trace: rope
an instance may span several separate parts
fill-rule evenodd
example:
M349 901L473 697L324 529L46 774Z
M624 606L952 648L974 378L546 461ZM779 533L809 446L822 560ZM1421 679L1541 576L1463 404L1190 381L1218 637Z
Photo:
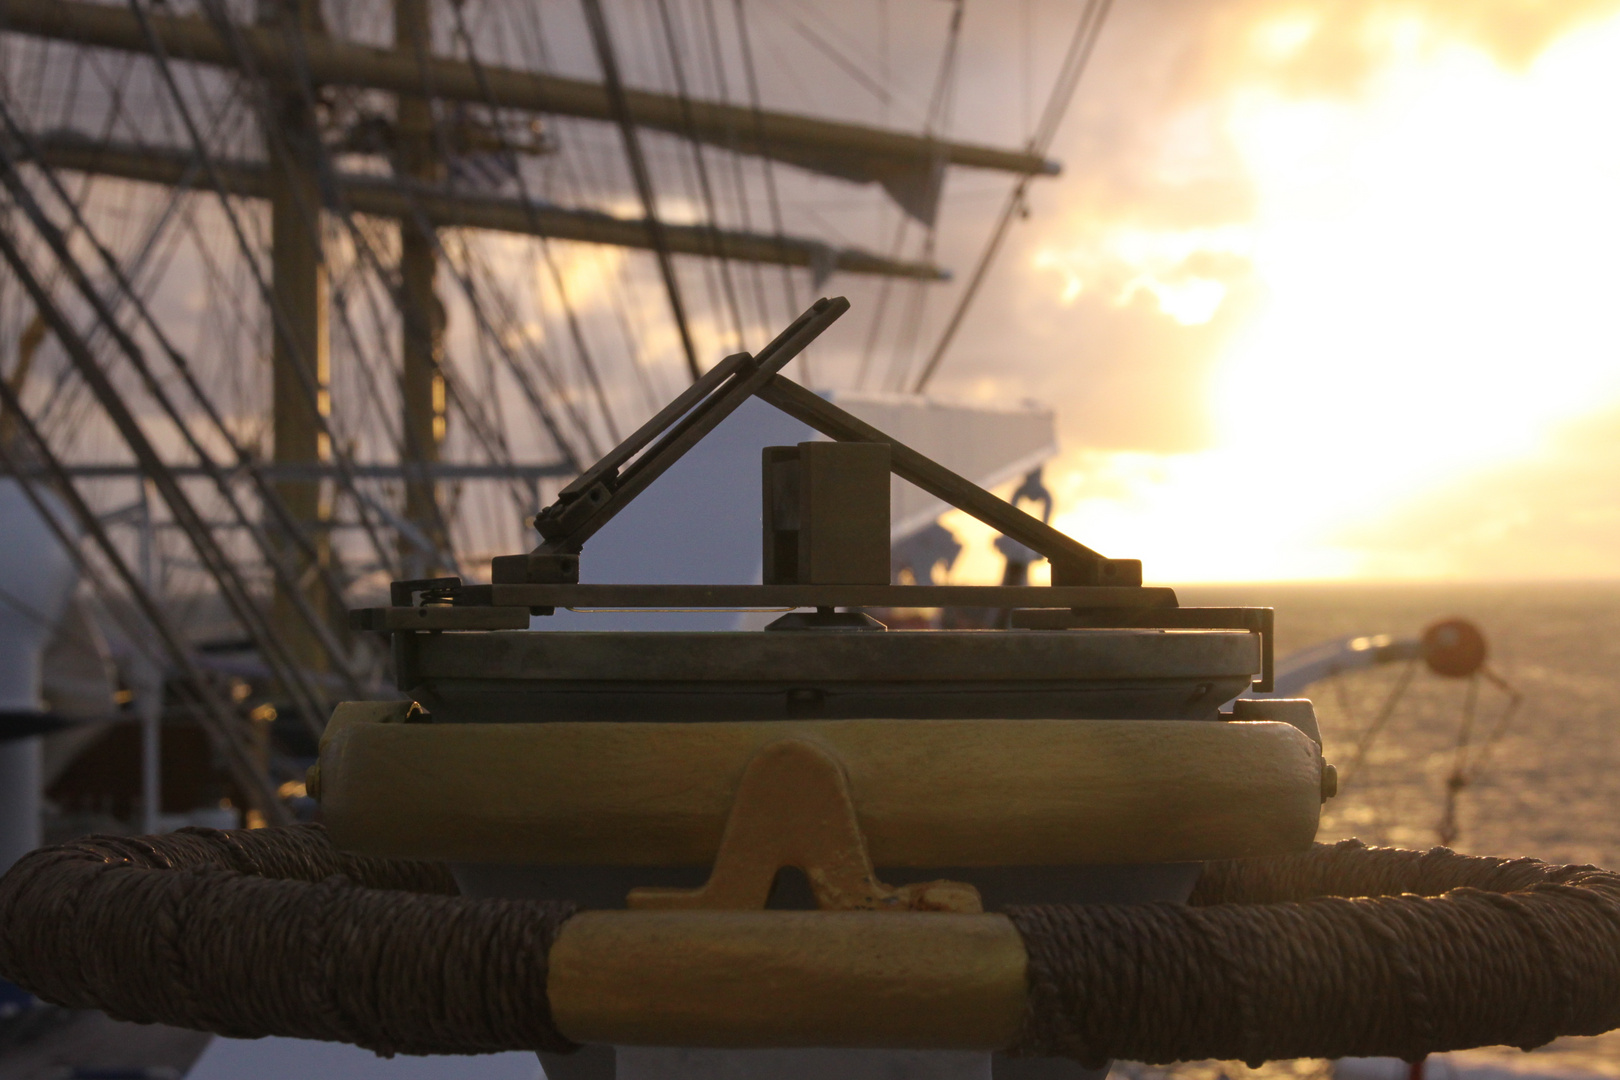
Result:
M691 380L695 383L703 372L698 360L671 251L669 247L654 188L622 81L610 27L598 0L583 0L582 6L597 56L599 66L614 118L620 130L627 160L643 209L644 221L666 289L669 306L678 331Z
M1092 1066L1116 1057L1147 1062L1393 1055L1413 1062L1430 1053L1504 1043L1530 1048L1562 1035L1592 1035L1620 1024L1620 876L1590 867L1367 847L1348 841L1285 857L1209 864L1189 904L1023 906L1006 909L1028 952L1028 1002L1016 1054L1072 1057ZM0 975L57 1004L244 1037L272 1034L351 1042L384 1054L576 1049L552 1022L546 986L549 950L574 909L570 903L460 898L446 869L438 864L354 857L335 851L319 825L245 831L189 829L162 837L94 838L31 853L0 880Z
M92 561L43 497L41 481L28 476L18 451L31 445L33 458L45 466L56 491L84 533L103 554L106 569L126 586L131 601L153 633L139 628L127 638L141 650L149 650L154 635L179 671L187 677L186 684L199 703L198 720L231 776L241 787L252 808L265 814L267 821L281 823L289 815L261 767L245 745L233 709L215 689L199 667L182 634L109 535L101 519L87 503L63 463L24 408L16 390L0 378L0 401L27 442L19 446L0 446L0 465L17 478L24 495L80 570L100 591L104 602L113 592L101 561ZM123 603L106 605L121 618L132 612Z
M1112 0L1090 0L1083 9L1067 54L1042 115L1036 134L1030 140L1029 149L1042 155L1046 152L1072 99L1112 5ZM1016 215L1024 208L1026 192L1035 178L1035 174L1025 174L1015 184L946 325L911 389L912 393L922 393L938 370L982 284Z
M1416 1062L1426 1054L1497 1043L1532 1048L1561 1035L1592 1035L1620 1026L1620 876L1590 867L1463 856L1439 847L1426 852L1367 848L1354 840L1280 858L1209 864L1188 905L1052 905L1008 908L1028 950L1030 997L1019 1053L1072 1056L1090 1065L1118 1057L1155 1063L1194 1059L1261 1061L1297 1057L1393 1056Z
M0 881L0 972L44 999L72 1008L99 1008L122 1020L163 1023L248 1038L273 1034L353 1043L381 1053L478 1053L524 1048L565 1053L576 1048L552 1024L546 989L548 951L573 905L553 902L463 899L443 865L356 857L334 851L319 825L229 832L194 828L159 837L95 837L29 854Z

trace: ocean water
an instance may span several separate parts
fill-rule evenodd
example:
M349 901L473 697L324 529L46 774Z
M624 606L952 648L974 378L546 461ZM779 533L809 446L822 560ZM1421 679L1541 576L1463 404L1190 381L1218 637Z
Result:
M1277 609L1277 656L1325 640L1355 633L1418 636L1430 622L1457 615L1476 622L1490 645L1487 666L1522 695L1521 704L1497 733L1509 695L1484 681L1477 689L1473 727L1462 763L1470 783L1458 794L1454 848L1466 852L1620 866L1620 583L1558 585L1285 585L1186 587L1177 590L1184 604L1265 604ZM1328 760L1339 765L1342 792L1324 808L1321 840L1355 836L1372 843L1425 847L1438 843L1448 777L1459 763L1458 742L1470 693L1467 680L1441 679L1419 664L1397 698L1405 664L1391 664L1318 683L1308 693L1317 705ZM1387 708L1387 724L1369 741L1360 767L1345 774L1369 725Z
M1463 616L1480 626L1489 643L1488 667L1523 697L1498 733L1508 695L1481 682L1464 767L1468 782L1458 793L1452 847L1463 852L1620 867L1620 583L1531 585L1278 585L1181 587L1182 604L1269 605L1277 610L1277 655L1350 633L1415 636L1436 619ZM1458 741L1470 692L1467 681L1438 678L1419 664L1402 690L1403 664L1393 664L1333 678L1308 690L1322 723L1326 758L1341 768L1341 792L1325 806L1319 839L1360 838L1370 843L1428 848L1439 841L1448 779L1459 763ZM1433 1072L1437 1077L1484 1067L1536 1074L1594 1074L1620 1078L1620 1032L1592 1038L1561 1039L1532 1053L1496 1047L1446 1056ZM1257 1071L1229 1061L1192 1063L1165 1070L1121 1065L1115 1075L1141 1080L1172 1076L1182 1080L1322 1078L1331 1074L1328 1062L1274 1062ZM1371 722L1387 711L1387 722L1367 744L1360 768L1344 776Z

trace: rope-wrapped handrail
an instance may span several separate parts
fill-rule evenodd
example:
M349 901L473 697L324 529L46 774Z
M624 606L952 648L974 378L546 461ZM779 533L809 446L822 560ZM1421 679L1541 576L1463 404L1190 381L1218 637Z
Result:
M1426 852L1372 848L1346 840L1291 856L1208 864L1189 904L1027 906L1007 909L1029 952L1029 1004L1021 1052L1070 1056L1091 1064L1114 1058L1160 1063L1189 1059L1262 1060L1299 1057L1392 1056L1415 1062L1427 1054L1484 1045L1539 1046L1559 1036L1597 1034L1620 1025L1620 876L1592 867L1466 856L1439 847Z
M48 1001L68 1007L103 1009L118 1019L169 1024L239 1037L279 1035L353 1043L384 1054L479 1053L521 1048L567 1052L577 1047L553 1025L546 993L549 949L574 906L564 903L460 898L448 870L440 864L356 857L335 851L318 825L227 832L193 828L158 837L98 837L32 852L0 879L0 974Z
M1286 857L1208 864L1190 904L1022 906L1006 909L1028 955L1027 1002L1018 1053L1071 1056L1092 1064L1114 1057L1145 1061L1390 1055L1414 1060L1429 1053L1487 1044L1538 1045L1558 1036L1594 1034L1620 1025L1620 876L1589 867L1366 847L1349 841ZM574 909L564 902L463 899L440 864L353 857L335 851L318 825L249 831L186 830L162 837L94 838L29 854L0 881L0 975L55 1003L244 1037L274 1034L351 1042L384 1053L470 1053L520 1049L566 1052L576 1046L555 1027L547 994L548 953Z

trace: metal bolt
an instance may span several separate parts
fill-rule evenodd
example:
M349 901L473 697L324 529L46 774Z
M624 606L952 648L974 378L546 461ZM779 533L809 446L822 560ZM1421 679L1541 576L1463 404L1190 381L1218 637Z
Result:
M1325 764L1322 769L1321 780L1321 794L1324 802L1328 799L1334 797L1338 791L1338 773L1336 767L1331 764Z

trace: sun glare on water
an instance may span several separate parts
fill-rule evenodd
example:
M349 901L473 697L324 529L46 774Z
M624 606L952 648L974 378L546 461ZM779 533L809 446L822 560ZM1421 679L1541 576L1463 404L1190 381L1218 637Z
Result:
M1222 134L1235 149L1255 194L1253 218L1244 223L1181 232L1102 227L1080 251L1043 251L1037 263L1058 274L1066 300L1096 289L1119 305L1150 295L1163 316L1190 327L1209 322L1229 299L1230 266L1240 264L1261 297L1217 359L1213 384L1214 446L1192 455L1078 453L1059 526L1110 554L1141 556L1156 581L1446 575L1450 569L1346 539L1365 525L1482 470L1537 453L1563 424L1620 403L1620 135L1612 110L1620 95L1620 16L1569 31L1523 68L1507 68L1473 45L1441 41L1416 17L1375 27L1382 64L1355 97L1293 97L1262 83L1229 89L1218 112ZM1306 43L1314 27L1307 15L1260 25L1255 47L1285 53Z

